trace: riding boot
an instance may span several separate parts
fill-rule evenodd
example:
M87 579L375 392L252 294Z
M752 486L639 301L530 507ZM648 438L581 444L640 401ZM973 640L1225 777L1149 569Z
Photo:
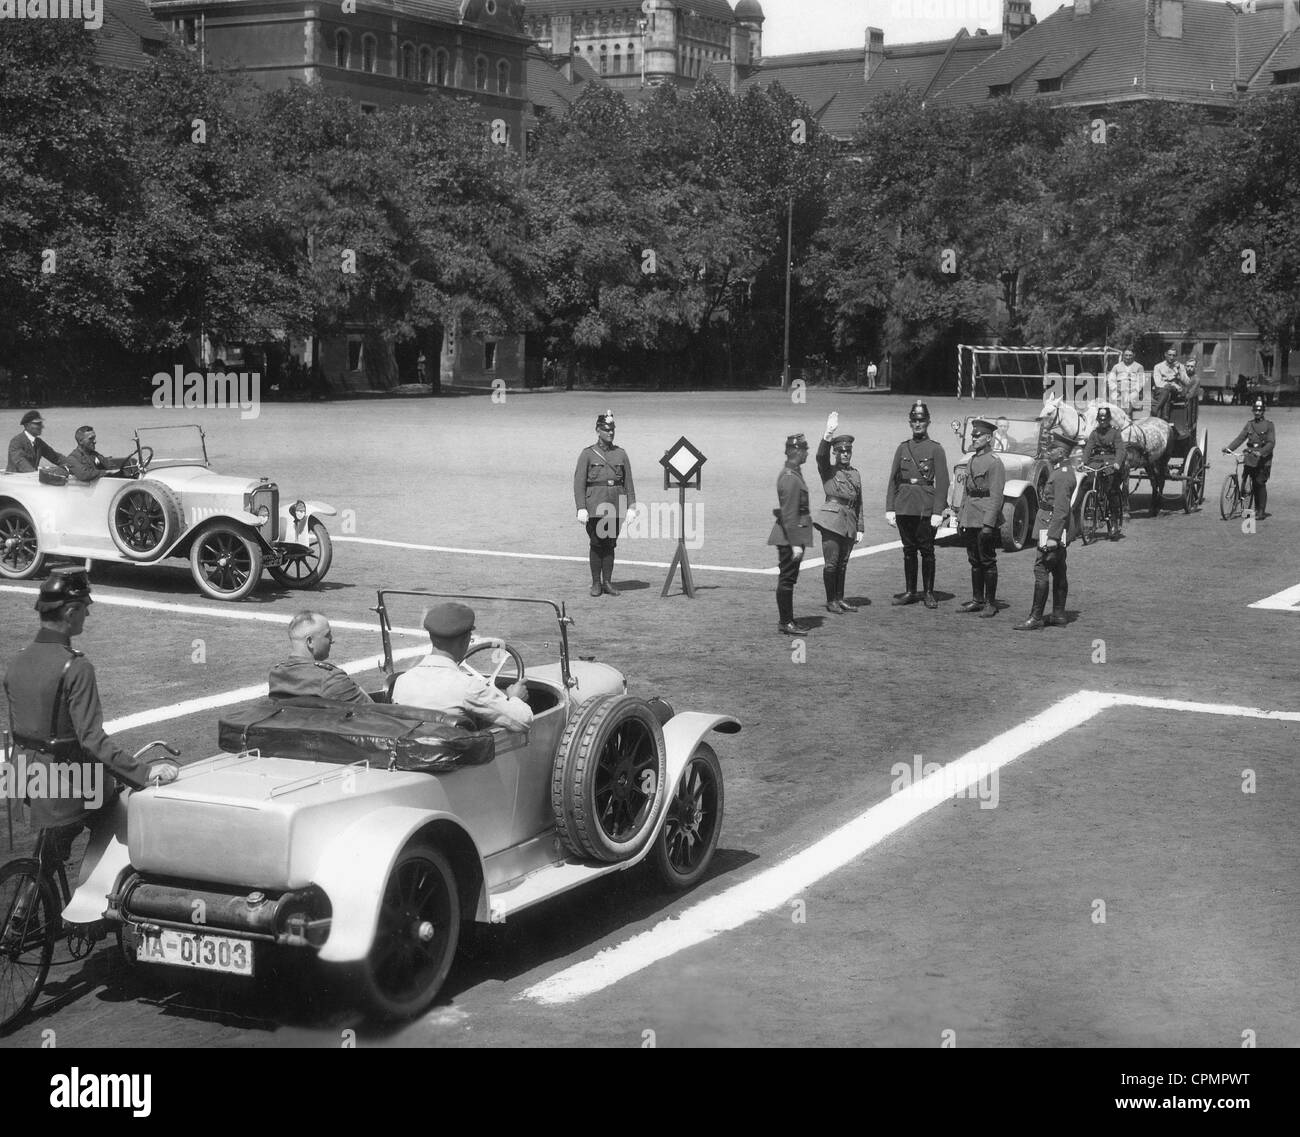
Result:
M839 609L836 600L838 569L827 565L823 570L823 581L826 599L826 608L830 613L839 614Z
M905 570L905 593L899 597L895 597L892 603L896 605L905 605L917 602L920 598L917 589L917 565L915 560L905 560L904 566Z
M1040 581L1036 580L1035 583L1030 615L1027 620L1022 623L1014 625L1012 630L1040 630L1044 625L1043 615L1048 597L1049 585L1047 581Z
M601 579L602 594L615 596L619 593L612 584L612 575L615 558L615 554L609 553L602 556Z
M1254 496L1255 514L1257 519L1261 519L1267 516L1266 510L1267 498L1267 489L1266 485L1256 483L1254 487Z
M984 618L988 618L997 615L996 595L998 576L996 568L984 571L985 583L984 589L985 605L979 615Z
M602 556L596 549L590 549L589 554L589 564L591 576L591 596L600 596L601 590Z
M846 557L838 566L836 599L839 606L844 612L858 612L858 607L847 602L845 597L848 562Z
M1068 582L1063 580L1054 584L1053 589L1053 611L1047 622L1053 626L1062 627L1066 626L1066 604L1068 593Z
M927 609L937 609L937 599L934 594L935 565L934 561L922 562L922 575L924 594L924 604Z
M983 609L985 602L985 573L981 567L972 566L970 570L972 586L972 599L958 606L962 612L977 613Z

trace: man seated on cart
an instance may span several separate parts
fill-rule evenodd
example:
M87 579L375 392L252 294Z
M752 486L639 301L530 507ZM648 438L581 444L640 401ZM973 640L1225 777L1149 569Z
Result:
M1081 461L1083 466L1093 472L1098 496L1105 495L1108 502L1108 531L1112 539L1118 536L1122 519L1122 490L1128 478L1127 461L1127 450L1119 428L1114 425L1110 407L1103 405L1097 410L1097 426L1088 434Z

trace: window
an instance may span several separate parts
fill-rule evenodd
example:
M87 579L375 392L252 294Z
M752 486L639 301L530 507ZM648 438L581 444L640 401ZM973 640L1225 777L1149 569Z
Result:
M430 83L433 81L433 56L432 49L427 46L420 48L419 57L419 78L421 82Z
M374 114L378 109L378 104L364 102L360 103L360 108L363 114Z
M343 30L337 30L335 38L336 66L340 68L350 68L350 36L348 32Z
M439 48L436 53L435 62L434 82L440 86L449 86L450 60L449 53L444 49Z
M401 45L399 60L399 74L401 78L410 80L415 78L415 48L409 43Z
M608 72L608 64L607 45L601 43L599 50L599 73L605 76Z
M497 92L504 94L509 93L510 85L510 65L508 61L503 60L498 62L497 67Z
M362 37L362 70L369 73L375 72L377 55L377 38L369 33Z
M487 371L495 371L496 355L497 344L494 342L488 342L484 344L484 369Z
M1011 95L1012 87L1012 83L1003 83L1001 84L994 84L989 86L989 93L990 97L1007 97Z
M613 73L618 74L622 72L622 65L621 44L614 44L612 60L612 69Z
M475 89L483 91L488 90L488 62L485 57L480 56L476 59L475 66Z
M363 341L360 335L349 335L348 340L348 370L354 374L363 370Z
M1293 84L1300 82L1300 68L1276 70L1273 74L1273 81L1274 85Z
M186 48L196 48L201 40L198 17L184 17L172 20L172 30L179 37Z
M1061 77L1054 77L1056 78L1042 79L1038 81L1038 89L1039 93L1059 92L1062 88L1062 81Z

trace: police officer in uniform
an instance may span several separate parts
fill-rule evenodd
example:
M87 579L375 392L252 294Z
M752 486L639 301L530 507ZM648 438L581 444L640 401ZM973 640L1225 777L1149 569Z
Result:
M891 601L895 605L909 605L923 598L917 590L917 562L919 553L924 603L927 609L938 608L934 592L935 570L934 539L948 495L949 477L946 457L941 446L927 436L930 416L926 403L917 400L908 413L913 437L900 444L893 458L886 491L886 521L898 529L903 546L905 592Z
M89 581L84 571L53 572L41 586L36 604L41 626L33 642L10 662L4 681L15 748L26 753L28 770L45 765L45 786L66 789L75 783L59 773L75 763L80 767L82 790L88 789L93 763L102 763L112 775L134 788L174 781L179 769L169 761L148 764L120 749L103 730L103 717L94 668L84 655L71 647L71 640L81 634L91 601ZM60 864L68 859L74 840L93 819L102 801L54 795L30 799L32 828L53 831L54 845L50 851Z
M374 702L345 671L327 661L334 642L329 620L323 614L305 609L293 615L288 627L291 649L289 658L272 667L267 678L270 697L279 699L306 696L312 696L368 704Z
M1262 396L1256 396L1252 406L1253 417L1235 438L1223 450L1224 454L1232 453L1241 443L1246 442L1245 461L1246 472L1254 484L1254 501L1256 517L1262 519L1266 517L1267 487L1275 445L1275 425L1265 417L1266 403Z
M1038 537L1038 550L1034 567L1034 592L1030 616L1022 623L1014 625L1014 630L1040 630L1044 625L1065 626L1068 586L1066 561L1070 507L1077 480L1068 460L1074 443L1055 435L1048 444L1048 456L1052 463L1052 472L1044 487L1035 521L1035 531ZM1044 611L1050 587L1053 607L1052 615L1044 619Z
M998 578L997 557L1005 480L1003 463L991 451L996 426L986 419L976 419L971 422L972 442L976 448L967 465L965 493L960 509L958 522L967 550L972 582L972 599L960 605L960 610L987 618L997 615L996 594Z
M1091 468L1097 476L1100 483L1103 478L1109 507L1108 532L1110 539L1115 540L1121 535L1122 517L1121 490L1127 479L1127 449L1119 429L1113 424L1111 408L1103 405L1097 410L1097 425L1087 438L1081 461L1083 466Z
M778 477L777 484L778 507L773 510L775 522L767 542L769 546L777 546L779 575L776 589L780 632L789 635L802 635L802 630L793 620L793 595L802 557L813 536L808 490L800 469L808 457L808 443L802 432L787 436L785 446L786 462Z
M635 512L636 500L629 458L625 451L614 443L616 423L611 409L596 418L597 441L580 452L574 476L574 492L578 521L586 526L589 539L589 557L592 597L619 595L611 582L621 520L621 506L625 502L629 517Z
M860 473L851 466L854 435L834 435L839 423L837 411L828 416L825 432L816 456L818 471L827 498L815 519L814 526L821 534L824 563L823 574L827 610L833 613L857 612L857 607L845 601L846 574L852 548L862 537L862 486Z

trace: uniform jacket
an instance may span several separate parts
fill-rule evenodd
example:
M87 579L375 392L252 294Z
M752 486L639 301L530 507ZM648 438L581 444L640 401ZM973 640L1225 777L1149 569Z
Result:
M63 463L73 478L82 482L94 481L108 473L119 473L125 459L114 459L95 452L88 456L78 447L64 459Z
M1126 463L1127 449L1120 430L1113 424L1105 432L1099 427L1094 429L1088 436L1082 458L1082 463L1086 465L1094 458L1114 464L1118 467L1124 467Z
M941 513L946 504L949 490L949 475L944 451L938 443L927 437L919 441L909 439L900 444L893 458L886 491L886 511L908 516L929 516Z
M773 511L776 520L766 544L778 546L805 547L812 543L813 534L807 487L798 466L787 463L780 472L777 482L778 508Z
M55 464L63 462L64 458L40 437L30 438L25 430L11 439L8 449L7 472L31 472L36 470L42 457Z
M314 696L360 703L370 703L374 701L343 670L326 661L318 661L308 658L291 657L271 668L268 677L269 694L273 698L285 698L301 696Z
M626 506L634 505L636 500L629 458L625 451L617 445L605 450L598 442L586 447L579 455L574 477L574 494L576 510L586 509L590 514L620 512L620 498Z
M834 466L831 461L831 443L823 438L818 448L816 459L818 470L827 499L815 519L815 524L828 531L852 539L862 530L862 490L861 475L855 468Z
M1044 487L1035 522L1034 537L1038 537L1041 530L1046 529L1048 539L1067 543L1067 529L1072 496L1076 485L1076 476L1068 465L1053 470Z
M485 678L465 672L449 657L432 653L414 667L399 676L393 688L393 702L398 704L453 713L469 713L489 726L500 726L515 732L525 732L533 721L533 712L527 703L506 694Z
M44 628L38 632L34 642L15 657L7 671L5 680L16 746L26 752L29 769L36 764L99 763L133 788L145 786L148 764L117 747L103 729L103 717L94 668L83 654L71 648L70 638ZM39 829L72 823L91 815L91 799L32 797L32 828ZM45 775L51 785L56 780L50 775Z
M1259 465L1270 466L1275 446L1275 431L1274 424L1266 419L1258 423L1252 418L1245 426L1232 442L1228 444L1228 449L1236 449L1243 441L1247 442L1247 465L1251 464L1248 457L1252 454L1257 455Z
M968 462L965 494L959 512L959 525L969 528L987 526L999 526L1001 522L1005 481L1005 469L1001 461L991 452L973 454Z

